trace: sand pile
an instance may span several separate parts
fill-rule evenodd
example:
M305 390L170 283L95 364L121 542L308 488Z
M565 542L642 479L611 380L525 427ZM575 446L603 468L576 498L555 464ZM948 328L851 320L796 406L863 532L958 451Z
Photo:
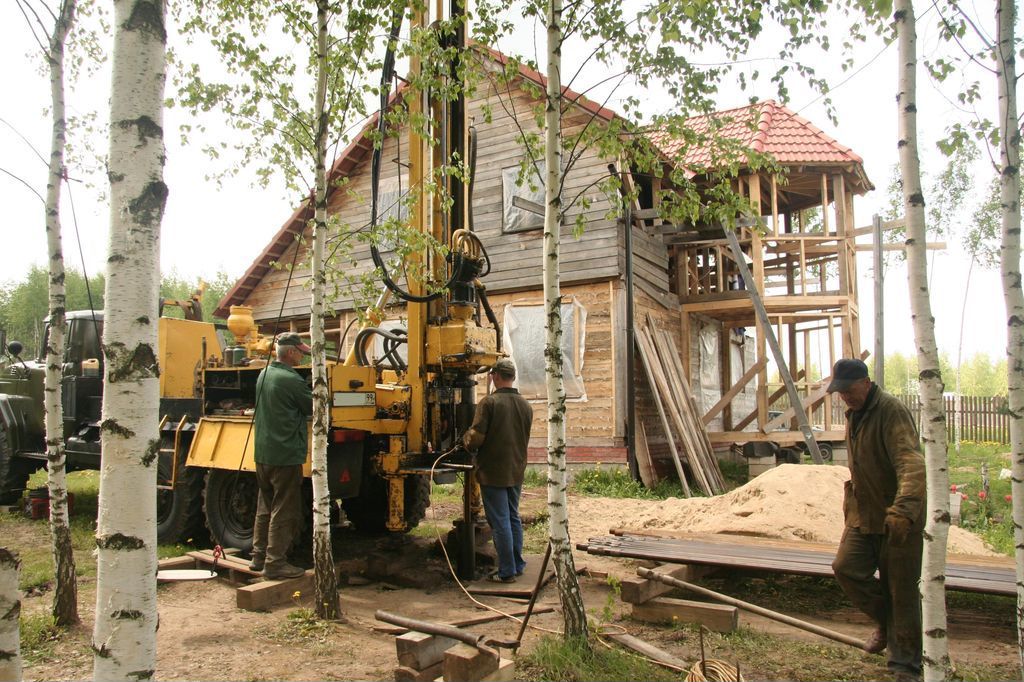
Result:
M605 535L614 527L699 533L735 534L836 544L840 540L843 529L842 506L844 483L850 477L847 467L786 464L769 471L731 492L711 498L669 499L662 501L576 497L570 499L570 525L573 539L581 541L594 536ZM951 553L982 555L994 555L979 537L958 527L951 527L948 548Z

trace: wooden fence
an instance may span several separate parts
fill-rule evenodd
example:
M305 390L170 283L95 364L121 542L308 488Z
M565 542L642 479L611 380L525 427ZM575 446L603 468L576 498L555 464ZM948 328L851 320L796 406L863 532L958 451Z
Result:
M1003 396L962 396L960 400L960 440L1009 443L1009 416L1007 412L1007 399ZM945 395L944 402L946 411L947 433L950 443L955 438L956 408L954 395ZM919 394L909 394L896 396L913 414L920 428L921 412L921 404ZM840 399L833 399L833 423L838 425L845 424L845 407ZM820 421L821 410L816 410L815 421Z

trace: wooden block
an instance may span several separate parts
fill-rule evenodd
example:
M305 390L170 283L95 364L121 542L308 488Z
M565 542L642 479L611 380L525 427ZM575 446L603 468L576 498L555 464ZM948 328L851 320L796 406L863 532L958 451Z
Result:
M515 679L515 669L514 660L510 659L500 658L498 669L494 672L484 677L481 682L513 682Z
M290 600L295 591L307 593L314 588L314 571L308 569L303 577L284 580L269 580L239 587L236 591L236 607L246 610L265 610Z
M738 609L731 606L663 597L658 597L641 604L632 605L632 619L648 622L668 623L677 622L699 623L711 630L719 632L733 632L738 626Z
M620 581L620 596L622 601L632 604L641 604L649 600L667 593L676 588L662 582L633 575ZM656 573L682 580L690 580L692 576L687 565L665 564L651 569Z
M409 632L395 638L396 650L399 664L420 671L424 670L442 661L446 650L455 645L457 641L448 637L438 636L417 632Z
M478 682L498 670L499 660L497 653L495 653L461 643L449 649L444 654L442 671L444 682Z
M178 557L171 557L159 560L158 563L158 570L188 569L195 568L196 564L195 559L189 556L182 556Z
M404 666L399 666L394 669L394 676L395 682L428 682L439 678L442 673L442 663L439 662L423 670L418 670Z

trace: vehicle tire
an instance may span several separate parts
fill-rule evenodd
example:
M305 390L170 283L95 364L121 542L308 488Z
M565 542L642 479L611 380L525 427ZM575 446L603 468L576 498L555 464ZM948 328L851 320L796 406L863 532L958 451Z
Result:
M386 482L382 477L370 474L365 476L362 482L360 496L343 500L342 505L345 512L357 531L369 534L385 533L388 513ZM405 478L405 493L404 516L409 530L417 526L424 517L430 504L430 480L428 476L412 475Z
M211 469L207 472L204 494L204 509L207 526L214 542L225 548L236 548L245 554L252 550L253 530L258 498L258 490L255 473L222 469Z
M824 462L833 462L833 446L829 443L818 443L820 453Z
M180 542L192 543L203 537L204 522L202 500L205 470L185 467L189 443L183 439L178 465L178 480L174 490L157 490L157 528L158 544L172 544ZM158 465L158 481L165 482L170 479L172 472L171 453L161 453ZM171 433L162 437L162 448L173 449L174 437Z
M29 477L38 466L33 466L32 462L15 457L6 426L0 424L0 504L9 505L17 503L23 493Z

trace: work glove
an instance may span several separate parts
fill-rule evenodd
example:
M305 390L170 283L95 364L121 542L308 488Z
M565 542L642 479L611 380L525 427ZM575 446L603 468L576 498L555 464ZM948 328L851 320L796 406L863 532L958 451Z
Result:
M911 526L911 520L902 515L895 512L896 511L889 510L886 515L885 522L885 528L889 543L893 546L901 546L906 542Z

